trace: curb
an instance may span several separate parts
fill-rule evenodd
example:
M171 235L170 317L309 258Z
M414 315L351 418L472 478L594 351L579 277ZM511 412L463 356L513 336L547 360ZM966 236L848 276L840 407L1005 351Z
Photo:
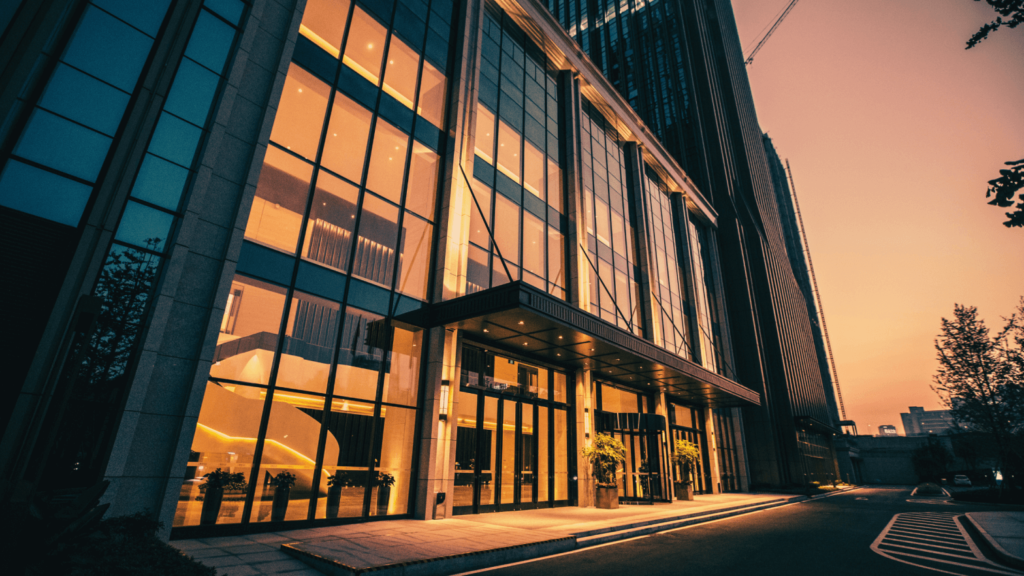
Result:
M1019 569L1024 569L1024 559L1016 556L1008 552L999 544L997 540L985 531L980 524L973 519L969 512L963 515L968 521L972 528L980 534L990 550L1000 560L1007 565Z

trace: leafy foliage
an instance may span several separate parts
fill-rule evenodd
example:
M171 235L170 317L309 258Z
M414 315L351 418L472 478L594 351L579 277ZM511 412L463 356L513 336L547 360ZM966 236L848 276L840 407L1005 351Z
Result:
M1022 297L1015 313L1005 320L1005 327L992 336L983 320L977 318L977 308L955 305L953 320L942 318L942 331L935 343L939 364L933 387L945 405L950 409L959 428L991 436L996 445L999 464L1011 487L1015 476L1024 468L1024 297Z
M596 433L592 445L583 449L583 456L589 460L592 466L594 475L599 486L617 486L617 469L619 464L625 460L625 448L621 442L610 435L603 433Z
M272 485L281 490L289 490L296 484L296 477L293 473L286 471L282 471L275 476L271 481Z
M1024 191L1019 194L1019 202L1015 198L1015 194L1019 191L1024 190L1024 159L1012 161L1004 163L1013 168L1000 170L1001 177L988 181L990 186L986 194L986 198L992 198L988 204L1005 208L1014 206L1016 200L1016 211L1006 213L1008 220L1002 224L1008 227L1024 227Z
M700 459L700 451L697 445L687 440L678 439L675 441L674 450L672 456L672 463L682 466L682 484L687 485L692 484L691 471Z
M982 26L967 42L966 49L970 49L988 37L989 33L993 32L1003 26L1012 29L1024 23L1024 0L986 0L989 5L994 9L999 16L993 21Z
M222 471L219 467L215 471L206 475L204 484L200 488L204 490L212 488L215 489L245 489L247 485L244 475L241 473L234 473Z
M913 452L911 458L915 471L918 475L921 482L939 482L945 474L953 462L953 456L945 447L938 443L929 442L928 444L919 448Z

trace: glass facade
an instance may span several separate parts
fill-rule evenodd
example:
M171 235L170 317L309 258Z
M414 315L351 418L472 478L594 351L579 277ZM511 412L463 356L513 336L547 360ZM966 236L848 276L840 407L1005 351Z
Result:
M419 307L428 294L447 96L448 38L453 7L450 0L356 3L333 0L310 0L304 13L293 62L289 65L247 225L238 274L231 286L174 526L406 515L409 509L424 333L391 325L390 316ZM217 487L221 473L236 481L230 488ZM206 504L212 491L219 508Z
M557 72L545 56L506 15L495 9L485 13L479 72L479 100L476 106L474 161L466 294L509 282L519 280L564 299L567 295L565 241L567 224L559 147Z
M675 234L673 213L668 193L663 183L648 169L643 176L649 252L652 300L653 335L654 342L680 357L691 359L689 320L686 314L687 307L681 279L677 253L678 247Z

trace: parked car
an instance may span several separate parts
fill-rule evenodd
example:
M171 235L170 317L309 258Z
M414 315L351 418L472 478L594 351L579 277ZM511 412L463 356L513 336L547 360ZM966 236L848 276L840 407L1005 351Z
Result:
M972 484L969 478L965 475L954 475L954 486L962 486L971 487Z

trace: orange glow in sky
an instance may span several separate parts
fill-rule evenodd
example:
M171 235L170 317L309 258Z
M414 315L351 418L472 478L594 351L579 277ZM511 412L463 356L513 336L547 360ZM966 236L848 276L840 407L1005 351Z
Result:
M985 204L985 190L1005 161L1024 159L1024 29L1000 29L972 50L964 50L966 39L997 14L985 3L968 0L858 0L854 2L802 0L757 55L748 69L762 130L769 133L781 157L790 161L821 294L848 418L856 421L860 434L876 434L879 425L892 424L903 434L900 414L912 405L939 410L938 398L930 387L936 367L934 343L942 317L951 317L954 303L975 305L991 329L999 327L1024 293L1024 230L1003 227L1005 210ZM741 42L747 48L790 0L733 0Z

